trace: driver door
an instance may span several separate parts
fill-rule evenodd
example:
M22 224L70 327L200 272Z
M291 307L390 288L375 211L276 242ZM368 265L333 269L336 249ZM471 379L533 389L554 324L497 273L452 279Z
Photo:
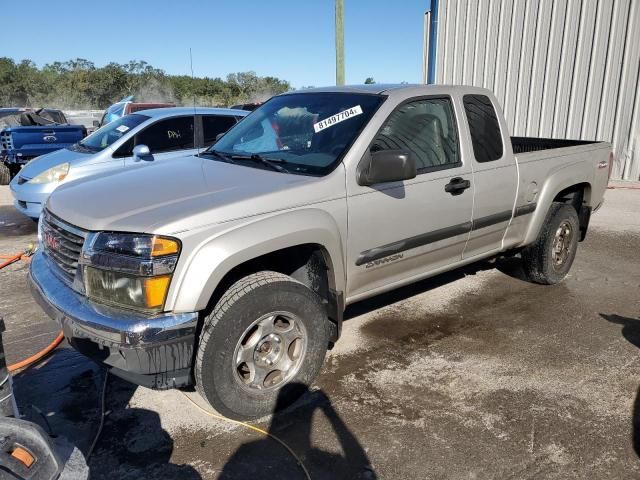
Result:
M418 169L416 178L404 181L384 183L368 187L350 183L347 201L349 231L347 253L347 280L351 301L390 289L400 284L461 260L471 227L473 202L472 171L470 162L462 158L452 98L444 96L415 98L400 104L389 116L369 147L369 151L388 150L400 150L408 152L414 157Z

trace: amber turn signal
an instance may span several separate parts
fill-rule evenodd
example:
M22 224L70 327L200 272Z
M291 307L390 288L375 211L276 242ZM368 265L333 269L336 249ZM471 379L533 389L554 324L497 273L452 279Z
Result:
M154 257L175 254L179 253L180 247L179 243L175 240L164 237L154 236L152 243L152 249L151 256Z
M150 309L160 307L164 304L171 276L167 275L165 276L161 276L146 278L144 280L145 288L144 288L146 307Z

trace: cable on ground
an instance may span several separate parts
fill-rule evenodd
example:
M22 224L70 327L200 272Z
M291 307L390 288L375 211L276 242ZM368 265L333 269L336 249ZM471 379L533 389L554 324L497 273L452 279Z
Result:
M301 460L296 454L284 441L272 434L260 428L242 421L233 420L209 411L199 405L187 395L183 392L181 392L188 401L201 411L210 417L230 423L242 426L259 433L275 441L288 451L288 452L295 460L298 465L302 470L307 480L311 480L311 476Z
M103 429L105 416L106 393L107 387L107 382L109 373L108 370L105 370L100 403L100 420L97 432L89 449L86 454L85 459L88 464L90 458L94 450L101 435Z

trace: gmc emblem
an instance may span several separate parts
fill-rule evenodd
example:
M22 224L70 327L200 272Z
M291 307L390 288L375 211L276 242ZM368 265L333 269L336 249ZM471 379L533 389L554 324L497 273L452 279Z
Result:
M44 232L43 233L43 242L47 248L54 251L58 249L59 245L59 243L57 239L54 234L50 231L46 231Z

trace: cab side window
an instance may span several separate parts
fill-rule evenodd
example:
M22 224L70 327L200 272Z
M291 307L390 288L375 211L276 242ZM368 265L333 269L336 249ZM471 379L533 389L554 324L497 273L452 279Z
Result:
M224 133L237 122L234 116L202 116L203 140L203 144L206 148L216 142L216 138L219 134Z
M494 107L488 97L483 95L464 95L463 102L469 126L474 153L475 158L477 162L488 162L500 159L503 155L503 148L502 137L498 120Z
M161 120L155 123L136 135L136 145L144 144L148 146L152 154L194 148L194 116L187 117L178 117Z
M383 126L376 136L370 148L371 151L390 150L401 150L411 152L415 159L419 173L427 171L454 167L460 165L457 128L450 98L424 98L400 105L388 118Z

